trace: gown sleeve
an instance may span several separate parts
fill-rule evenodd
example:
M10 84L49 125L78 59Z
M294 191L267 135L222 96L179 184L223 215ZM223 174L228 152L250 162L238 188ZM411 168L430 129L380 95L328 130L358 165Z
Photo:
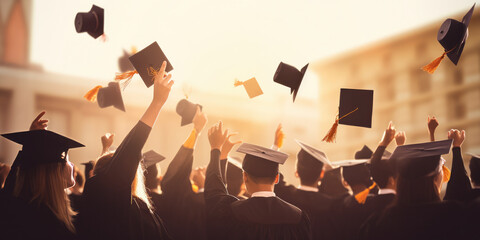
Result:
M444 200L448 200L467 201L471 199L471 195L472 189L469 178L466 172L461 153L460 147L452 147L453 156L451 173L451 177L447 185L446 192Z
M161 183L162 192L166 195L180 195L193 194L193 192L189 177L192 170L193 160L193 150L182 146L178 151L171 163L170 163L164 176Z

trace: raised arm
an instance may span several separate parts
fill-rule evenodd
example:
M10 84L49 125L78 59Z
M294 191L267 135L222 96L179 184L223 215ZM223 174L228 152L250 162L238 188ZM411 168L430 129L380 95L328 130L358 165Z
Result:
M164 61L159 72L154 78L154 95L151 103L140 120L120 144L106 169L105 174L112 184L122 186L130 186L134 179L139 162L141 159L141 151L145 143L161 109L168 98L173 82L171 80L171 75L165 75L166 62Z
M385 150L388 145L392 142L396 135L396 130L394 124L390 121L388 126L386 130L384 132L381 140L371 159L371 163L370 168L372 177L374 181L377 181L378 177L376 177L382 174L379 171L383 170L377 166L381 160Z
M465 130L460 131L455 129L453 129L448 132L448 138L453 140L453 146L452 151L453 155L452 164L451 177L448 182L445 195L444 200L449 200L466 201L471 200L471 191L472 189L469 178L465 169L461 152L461 146L465 138Z
M232 141L230 138L236 135L238 135L238 133L232 133L227 136L227 137L226 141L224 143L221 148L220 157L220 170L224 184L227 184L226 175L227 164L228 160L228 156L233 147L237 144L243 143L242 142L241 140L237 141Z
M429 134L430 140L431 142L435 141L435 131L439 124L439 123L435 117L434 115L431 119L429 115L427 119L427 123Z
M206 114L201 111L199 107L197 107L197 111L193 119L193 123L194 127L192 131L187 139L181 147L172 161L169 165L165 174L163 177L161 185L164 194L188 194L193 192L189 177L192 170L193 160L193 155L194 147L198 138L198 137L205 126L208 120Z

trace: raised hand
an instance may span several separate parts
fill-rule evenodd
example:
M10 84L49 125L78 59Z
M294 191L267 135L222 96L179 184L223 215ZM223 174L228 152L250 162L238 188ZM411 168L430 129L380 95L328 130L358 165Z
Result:
M285 135L283 131L282 124L280 123L277 128L275 134L274 142L274 146L281 148L283 145Z
M232 141L229 139L233 136L238 135L238 133L232 133L227 136L226 140L222 146L221 150L220 159L225 159L227 158L229 153L233 147L234 146L237 144L239 144L243 142L240 140L236 141Z
M203 130L205 126L208 121L207 115L203 112L201 110L199 106L197 106L197 110L195 115L192 121L195 129L198 135Z
M106 153L111 146L112 146L114 138L114 134L108 133L107 133L101 137L102 147L102 154Z
M212 151L214 149L222 150L221 149L227 138L228 134L228 129L224 131L222 130L223 126L223 125L222 121L219 121L219 122L210 128L208 132L208 137L211 147Z
M41 119L46 112L44 111L42 111L33 121L30 126L29 130L46 130L48 126L48 120L44 119Z
M394 126L392 121L390 121L388 126L386 130L385 130L381 140L379 144L381 146L387 147L395 137L396 131L395 126Z
M435 141L434 134L437 127L438 127L439 123L435 117L434 115L431 119L429 115L427 119L427 123L430 139L431 141Z
M406 135L404 131L398 131L395 136L395 138L397 146L401 146L405 144L406 140Z
M192 178L193 183L199 187L199 189L204 188L205 178L205 170L207 170L203 167L199 167L201 168L196 168L196 169L192 171L191 176L191 180Z
M461 147L465 139L465 132L464 130L460 131L456 129L451 129L448 133L448 139L453 139L453 147Z
M164 60L160 69L157 73L154 78L154 92L153 103L157 103L161 105L165 103L168 98L171 88L175 81L171 80L172 75L171 74L165 75L165 71L167 64L168 63Z

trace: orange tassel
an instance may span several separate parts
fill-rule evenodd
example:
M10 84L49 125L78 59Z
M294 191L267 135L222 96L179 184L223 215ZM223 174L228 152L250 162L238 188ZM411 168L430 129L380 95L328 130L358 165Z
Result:
M235 87L243 85L243 82L242 82L237 79L235 79L234 84Z
M363 204L365 203L367 198L370 191L371 190L376 186L376 185L375 181L371 186L359 193L355 195L355 199L356 199L358 203Z
M423 67L422 66L422 71L423 70L431 74L433 74L436 70L444 58L447 52L444 52L441 56L437 58L427 65Z
M135 70L131 71L129 71L122 73L116 73L115 80L122 80L126 79L127 81L131 80L133 76L137 73L139 73Z
M449 168L444 165L442 166L443 176L443 182L447 182L449 181L451 176L451 172Z
M336 135L337 131L338 123L339 120L337 119L330 129L327 134L322 140L323 141L327 141L325 142L331 143L335 142Z
M91 102L95 102L96 101L98 92L100 88L101 88L103 87L99 85L95 87L86 93L84 96L85 99Z

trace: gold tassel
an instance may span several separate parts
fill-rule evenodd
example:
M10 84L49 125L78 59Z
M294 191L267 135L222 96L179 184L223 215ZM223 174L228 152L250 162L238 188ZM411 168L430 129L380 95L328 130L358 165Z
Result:
M115 80L117 80L117 81L126 79L128 81L133 78L133 76L137 73L139 73L135 70L131 71L129 71L122 73L116 73Z
M427 72L431 74L433 74L436 70L444 58L447 52L444 52L441 56L437 58L427 65L426 64L423 68L422 66L422 70Z
M376 185L375 181L371 186L359 193L355 195L355 199L356 199L358 203L363 204L365 203L367 198L370 191L371 190L376 186Z
M336 135L338 124L338 119L336 119L334 123L330 129L327 134L322 140L323 141L327 141L325 142L331 143L335 142ZM338 116L336 117L338 118Z
M443 182L447 182L449 181L451 176L451 172L449 168L444 165L442 166L443 176Z
M234 84L235 87L243 85L243 82L238 80L239 79L235 79Z
M98 92L100 88L101 88L103 87L99 85L95 87L87 92L84 96L85 99L91 102L95 102L96 101Z

